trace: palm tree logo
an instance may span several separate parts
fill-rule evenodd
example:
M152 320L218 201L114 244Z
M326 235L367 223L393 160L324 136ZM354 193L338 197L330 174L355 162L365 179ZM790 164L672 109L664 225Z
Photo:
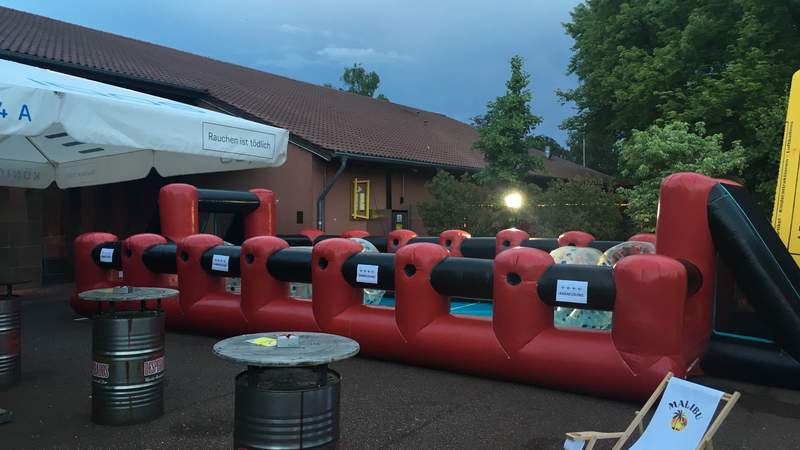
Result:
M689 423L683 410L678 410L673 414L671 424L671 428L676 431L682 431L687 425Z

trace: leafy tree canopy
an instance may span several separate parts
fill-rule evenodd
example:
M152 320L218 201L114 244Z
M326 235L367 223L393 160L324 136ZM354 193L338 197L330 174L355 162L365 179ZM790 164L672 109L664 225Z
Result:
M654 124L643 131L634 130L629 138L620 145L619 161L622 176L634 184L633 188L620 190L629 200L628 214L640 226L642 231L652 231L655 227L659 191L661 179L675 172L699 172L713 177L736 178L741 177L747 162L747 152L737 141L725 146L721 134L708 135L702 121L693 127L684 122L676 121L662 126Z
M359 63L354 63L352 67L346 67L341 79L345 85L345 91L369 97L373 97L379 86L380 82L380 76L374 71L367 72L365 68ZM378 98L384 100L389 100L382 94L378 94Z
M643 0L634 2L623 0L588 0L574 9L566 30L575 41L568 71L579 78L579 87L561 93L563 100L576 102L578 113L561 125L570 131L570 145L575 150L586 137L588 166L609 173L617 173L617 141L631 136L631 131L676 120L691 123L703 121L710 133L724 135L724 146L738 140L745 149L748 169L743 177L747 185L761 194L763 204L769 204L776 176L788 83L800 60L800 2L792 0Z
M621 210L622 199L612 186L597 178L584 177L571 180L556 180L541 194L536 199L538 204L535 213L538 234L542 236L557 236L564 232L574 230L582 230L592 234L599 239L624 239L623 228L623 216Z
M479 136L473 146L483 152L488 165L478 177L484 182L518 185L524 183L524 179L530 171L541 170L543 166L541 159L529 153L529 139L534 128L540 124L541 118L533 114L530 105L533 96L528 88L530 75L523 70L523 58L517 55L510 60L511 76L506 85L507 90L505 94L488 103L486 114L473 120Z

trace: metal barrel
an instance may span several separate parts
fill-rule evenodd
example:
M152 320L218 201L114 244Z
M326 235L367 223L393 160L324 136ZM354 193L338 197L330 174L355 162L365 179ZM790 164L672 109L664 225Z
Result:
M19 381L21 373L21 319L20 302L18 298L0 298L0 387L5 387L10 386Z
M164 314L159 311L122 311L97 315L93 318L92 409L92 419L96 424L119 425L138 423L154 419L163 415L164 338Z
M339 438L340 374L323 366L311 368L284 368L264 369L252 368L239 374L236 378L235 399L234 449L264 450L315 449L336 449Z

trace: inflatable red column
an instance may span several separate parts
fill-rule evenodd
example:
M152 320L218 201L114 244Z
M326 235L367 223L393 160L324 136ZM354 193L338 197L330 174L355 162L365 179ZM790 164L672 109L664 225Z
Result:
M349 284L342 275L342 265L347 258L363 250L361 245L351 240L339 238L334 238L325 240L314 246L312 257L312 288L313 296L312 307L315 319L321 330L332 333L349 336L349 327L347 321L337 321L337 316L353 305L361 305L363 301L363 290Z
M306 236L312 243L320 236L324 235L324 232L320 230L316 229L304 229L299 232L299 234Z
M450 310L449 299L435 291L430 282L430 273L434 267L447 257L449 252L443 246L427 243L406 245L398 250L395 257L395 291L396 301L395 310L397 325L405 340L413 341L417 333L435 319L443 315L448 315Z
M97 312L97 303L83 301L78 298L77 293L93 289L105 288L121 284L122 280L118 279L118 271L105 268L98 265L92 258L92 253L95 247L105 242L115 241L119 238L114 234L98 232L89 232L77 236L74 241L75 292L70 299L70 303L74 311L79 314L88 315Z
M656 234L652 233L639 233L630 237L628 240L629 241L647 242L656 245Z
M529 239L529 234L525 231L514 228L504 229L497 233L495 243L495 254L498 254L503 251L520 245L522 241Z
M394 253L401 247L408 244L408 241L412 239L418 235L414 232L407 229L392 230L388 235L387 244L387 253Z
M289 289L289 283L278 280L272 277L266 267L268 258L274 253L289 246L284 240L273 237L260 236L248 239L242 244L240 265L241 281L242 311L249 320L262 307L273 299L288 297Z
M201 256L209 248L223 244L223 240L217 236L206 234L196 234L180 240L177 245L177 267L180 296L180 308L187 317L193 306L208 295L225 291L225 281L223 277L210 276L201 266ZM216 322L218 318L208 317L209 323L204 323L200 320L190 320L192 327L197 329L208 330L212 322Z
M154 234L145 233L132 236L122 242L122 265L126 278L126 283L131 286L150 287L161 287L178 288L177 274L165 274L153 272L145 265L143 260L145 251L153 246L168 243L165 237ZM161 309L165 312L167 324L172 328L181 328L183 315L179 305L179 298L161 300ZM149 307L153 307L154 302L150 302ZM138 305L131 304L131 306L138 308Z
M438 243L450 251L450 256L463 257L461 250L461 245L463 241L470 238L471 236L468 232L461 230L445 230L440 234Z
M652 390L667 372L671 371L680 377L684 376L686 367L682 354L684 338L684 315L686 303L687 277L685 266L674 259L658 255L635 255L622 259L614 268L616 295L611 333L615 346L632 371L642 377L644 384L640 387L643 394ZM697 352L693 358L701 356Z
M371 235L370 234L370 233L365 230L361 230L355 229L353 230L348 230L342 233L341 236L343 238L364 238Z
M715 260L716 254L708 223L707 202L709 191L719 181L696 173L676 173L662 180L660 194L656 236L657 254L688 260L701 272L703 282L701 288L694 294L689 297L686 307L684 345L686 364L691 363L695 356L705 351L711 332L713 293L716 267Z
M256 195L260 201L259 207L255 210L244 216L244 227L245 239L258 236L272 236L276 235L275 228L276 221L275 196L271 190L263 189L251 189L250 192Z
M174 183L162 187L159 193L159 210L161 226L161 233L171 241L176 242L185 237L198 233L198 197L197 190L193 185Z
M495 335L507 353L513 355L543 330L553 326L553 308L540 300L537 290L538 281L542 274L554 261L548 253L536 249L519 247L504 251L496 256L494 263L493 296L493 327Z
M589 246L591 242L595 240L594 236L588 233L581 231L569 231L562 234L558 237L558 242L559 246L568 246L585 247Z

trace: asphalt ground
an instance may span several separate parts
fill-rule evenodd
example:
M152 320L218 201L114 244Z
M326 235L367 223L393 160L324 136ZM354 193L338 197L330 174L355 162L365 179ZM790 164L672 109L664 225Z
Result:
M0 407L14 410L15 422L0 426L0 449L230 449L232 445L233 405L233 378L243 368L212 356L211 347L219 338L172 332L167 332L165 415L147 424L117 427L94 425L90 419L90 322L76 318L66 302L66 289L28 293L23 302L23 378L20 384L0 391ZM341 449L561 449L565 432L583 430L622 431L639 405L400 364L358 357L331 366L343 375ZM743 397L717 435L715 449L800 449L800 392L784 390L707 377L694 380L721 389L742 391Z

